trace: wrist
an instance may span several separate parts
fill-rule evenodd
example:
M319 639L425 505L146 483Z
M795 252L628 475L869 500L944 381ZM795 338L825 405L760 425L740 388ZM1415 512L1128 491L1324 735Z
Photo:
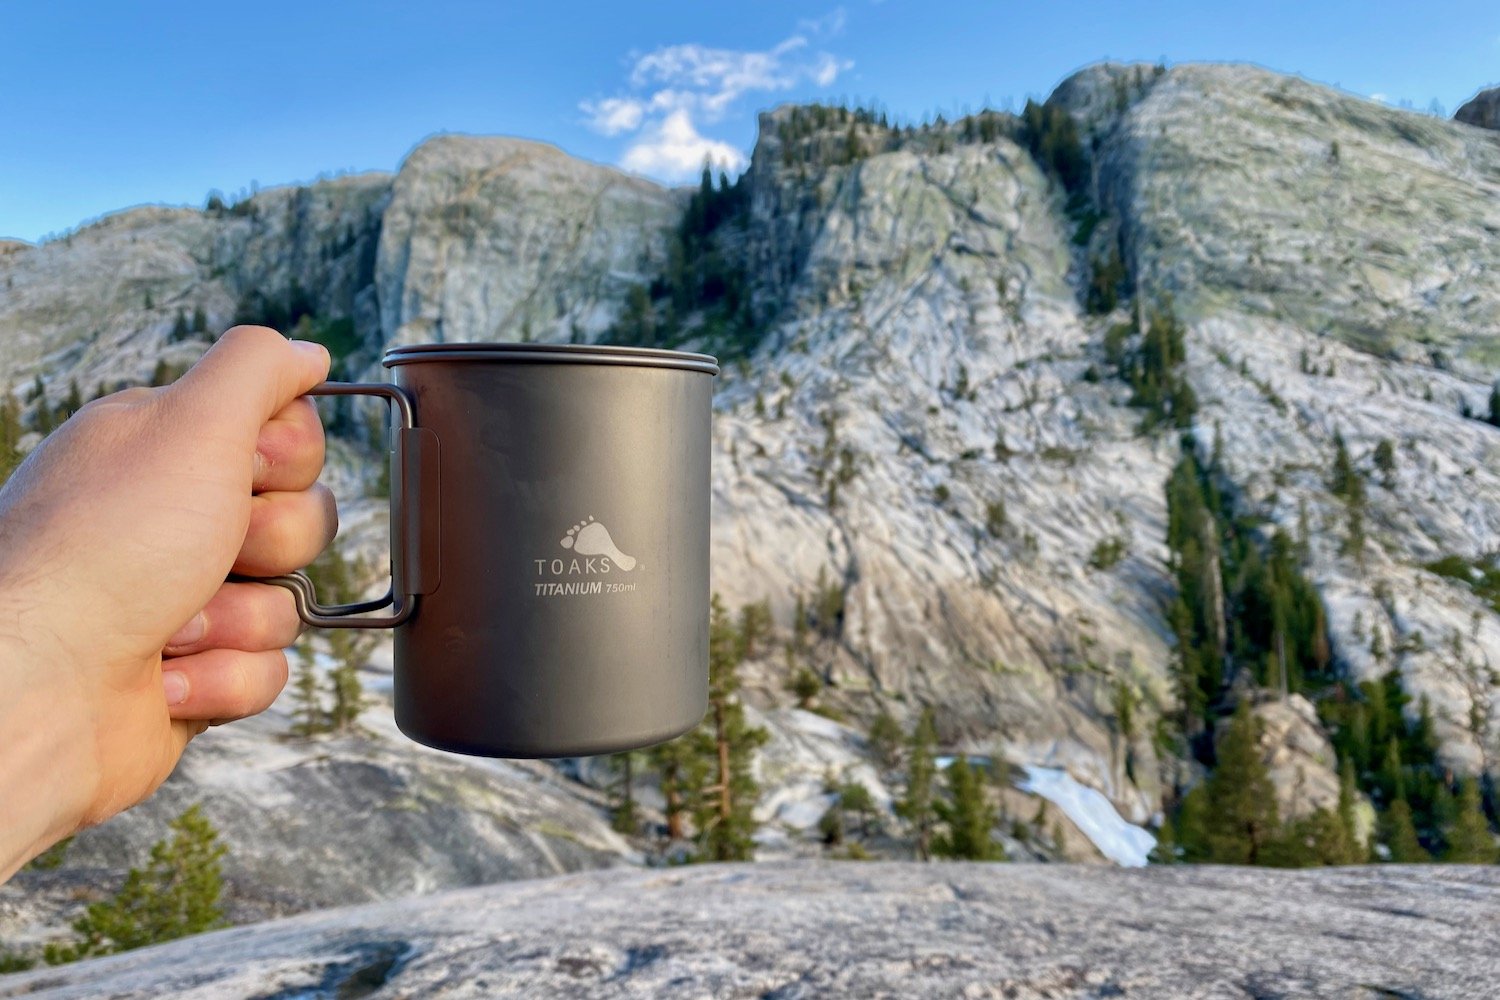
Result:
M70 673L58 662L8 638L0 638L0 883L26 862L78 828L84 820L93 788L92 739L88 726L75 724L74 714L84 705L76 691L63 690Z

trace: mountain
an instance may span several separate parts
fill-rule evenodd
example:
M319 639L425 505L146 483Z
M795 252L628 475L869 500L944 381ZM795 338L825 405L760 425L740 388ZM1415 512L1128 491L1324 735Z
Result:
M43 244L0 247L0 365L17 388L41 380L47 399L171 373L235 318L261 320L331 344L343 375L370 375L384 346L421 341L517 340L645 343L717 351L726 363L715 396L712 583L731 608L768 600L774 631L746 667L748 697L773 736L761 759L765 853L814 853L828 772L856 773L874 792L889 851L910 851L888 806L897 777L872 763L863 729L883 709L909 727L923 704L936 707L941 748L1013 766L1059 768L1135 824L1153 824L1203 778L1227 704L1248 698L1264 725L1258 744L1284 818L1338 808L1340 759L1354 763L1361 830L1392 795L1380 755L1407 737L1436 753L1397 762L1426 775L1496 774L1500 645L1500 428L1491 395L1500 349L1500 135L1247 66L1100 66L1070 76L1043 105L909 127L866 109L790 105L767 112L745 177L675 192L523 140L441 136L420 145L395 174L343 177L191 209L132 209ZM205 738L157 804L79 839L87 864L150 842L177 806L201 796L245 859L241 882L301 903L245 898L251 914L640 859L640 846L608 834L599 792L615 780L597 761L538 767L446 761L397 742L378 707L359 738L287 748L275 722ZM343 768L365 776L325 802L333 828L381 802L381 825L353 833L346 885L307 879L306 841L279 839ZM381 552L380 501L352 499L373 481L354 435L336 449L329 476L350 507L342 539L349 551ZM388 871L361 845L428 836L454 807L465 846L418 851ZM804 666L818 677L817 707L843 723L788 707L787 674ZM1096 855L1068 812L1069 856ZM1013 816L1030 817L1039 801L1010 789ZM285 777L260 778L260 756L289 762ZM262 824L245 815L263 790L272 803Z
M1454 120L1482 128L1500 130L1500 87L1482 90L1457 110L1454 116Z
M1060 866L797 863L700 867L659 872L590 873L342 909L244 928L67 967L0 979L0 997L164 997L545 996L670 997L958 996L1024 998L1263 996L1482 996L1490 992L1499 964L1493 913L1500 887L1493 870L1389 867L1305 872L1179 867L1145 873Z

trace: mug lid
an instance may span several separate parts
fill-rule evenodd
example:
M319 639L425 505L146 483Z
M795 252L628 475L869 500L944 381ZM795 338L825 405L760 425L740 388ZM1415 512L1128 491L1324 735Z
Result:
M513 363L576 363L678 368L717 376L720 370L716 358L710 355L661 349L602 345L526 343L439 343L396 346L388 350L382 361L386 367L428 361L479 361Z

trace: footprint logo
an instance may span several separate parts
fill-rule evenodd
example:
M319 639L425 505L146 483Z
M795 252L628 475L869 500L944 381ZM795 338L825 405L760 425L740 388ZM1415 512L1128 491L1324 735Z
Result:
M591 516L585 521L574 525L560 541L562 547L571 549L580 555L589 556L600 555L608 557L623 571L631 571L636 565L637 559L620 551L613 541L606 527Z

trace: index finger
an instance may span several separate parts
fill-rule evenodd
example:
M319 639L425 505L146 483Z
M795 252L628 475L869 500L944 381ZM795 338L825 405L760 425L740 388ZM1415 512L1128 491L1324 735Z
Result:
M247 448L252 448L263 424L327 377L331 358L323 345L305 341L290 341L274 330L265 327L241 326L230 329L195 365L165 392L169 404L186 408L198 426L215 425L245 442Z

